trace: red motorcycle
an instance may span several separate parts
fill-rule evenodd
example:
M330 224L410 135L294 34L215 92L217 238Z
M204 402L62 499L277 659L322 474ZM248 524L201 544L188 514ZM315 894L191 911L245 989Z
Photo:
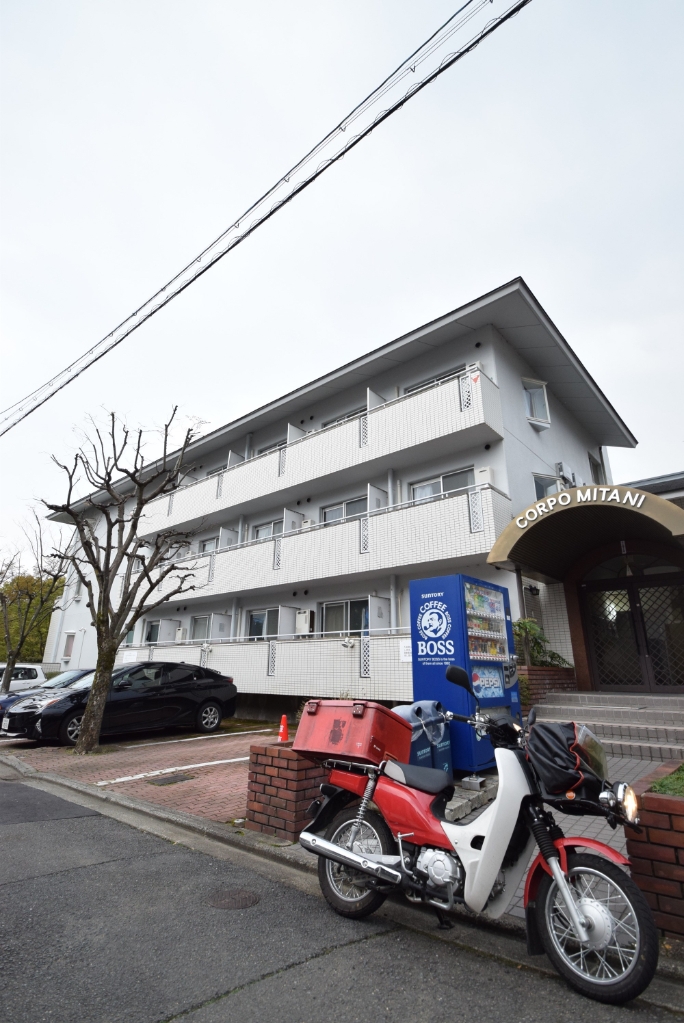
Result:
M597 738L583 725L528 721L529 733L513 722L508 712L488 715L477 708L470 718L446 712L445 719L467 722L494 745L499 784L495 800L457 823L446 820L445 811L454 787L442 771L397 762L386 753L380 763L364 763L348 757L325 757L330 773L310 811L315 819L301 834L300 845L319 856L319 880L324 897L337 913L357 920L376 911L390 892L401 891L409 901L434 906L440 919L458 903L493 920L506 911L525 874L525 911L529 954L547 954L558 972L579 992L605 1003L619 1004L639 996L655 974L659 950L657 929L645 898L625 870L628 860L609 846L589 838L566 837L551 813L552 808L565 814L603 816L612 825L638 825L636 797L629 785L608 783L605 753ZM474 695L468 674L454 665L447 670L447 679ZM342 735L344 723L337 715L331 736ZM362 716L369 704L355 703L352 714ZM380 750L384 745L372 734L368 740Z

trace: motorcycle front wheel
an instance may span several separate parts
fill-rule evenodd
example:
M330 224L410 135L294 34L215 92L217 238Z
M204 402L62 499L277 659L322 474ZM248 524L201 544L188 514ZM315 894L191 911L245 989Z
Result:
M536 922L546 953L559 973L579 992L603 1003L621 1004L640 995L652 980L657 966L659 946L657 930L649 907L642 893L626 872L612 862L594 855L574 854L568 856L568 880L582 914L589 924L589 937L586 944L578 940L569 921L564 902L554 879L545 873L538 890L536 901Z
M319 883L326 901L340 915L354 919L361 919L376 911L385 901L385 895L367 885L367 875L348 867L326 859L321 856L318 862ZM387 825L379 814L368 811L351 847L352 851L360 855L396 855L395 841ZM338 814L328 828L325 834L327 840L348 849L357 808L350 807Z

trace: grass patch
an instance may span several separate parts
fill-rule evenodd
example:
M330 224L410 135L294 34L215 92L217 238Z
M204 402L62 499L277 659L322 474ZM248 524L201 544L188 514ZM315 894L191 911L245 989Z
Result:
M244 719L224 718L221 724L221 732L225 732L229 733L267 729L278 731L278 724L267 721L253 721Z
M650 791L655 793L673 796L680 796L684 797L684 763L670 775L655 782L651 787Z

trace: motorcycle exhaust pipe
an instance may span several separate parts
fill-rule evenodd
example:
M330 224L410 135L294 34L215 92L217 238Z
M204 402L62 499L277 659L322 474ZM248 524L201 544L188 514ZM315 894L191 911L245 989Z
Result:
M401 884L402 876L400 872L386 865L367 858L332 843L314 834L304 831L300 836L299 841L303 848L315 854L372 876L383 881L397 885Z

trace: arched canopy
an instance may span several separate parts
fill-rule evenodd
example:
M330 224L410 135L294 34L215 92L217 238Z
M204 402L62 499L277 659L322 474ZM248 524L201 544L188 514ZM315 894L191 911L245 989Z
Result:
M488 557L488 563L511 570L519 565L529 577L561 581L575 562L590 551L603 545L620 540L654 540L680 546L684 540L684 511L672 503L650 493L623 486L592 486L562 491L532 504L512 520L496 541Z

